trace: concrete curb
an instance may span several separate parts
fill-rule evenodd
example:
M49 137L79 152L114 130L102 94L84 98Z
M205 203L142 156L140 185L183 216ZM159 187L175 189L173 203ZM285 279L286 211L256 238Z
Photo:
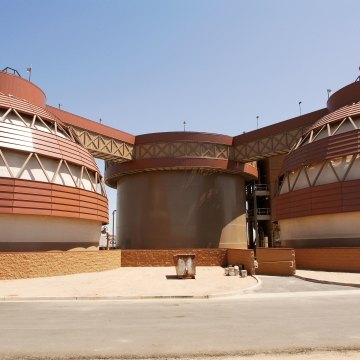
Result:
M78 296L56 297L24 297L6 296L0 297L0 302L44 301L91 301L95 300L108 301L117 301L140 300L148 300L171 299L202 299L223 298L235 296L250 293L262 286L262 281L256 276L251 275L257 282L257 284L247 288L231 292L223 293L218 293L203 295L165 295L133 296Z
M118 301L141 300L145 300L168 299L208 299L210 295L204 295L202 296L113 296L103 297L99 296L89 297L45 297L1 297L0 302L12 302L33 301L92 301L96 300L101 301Z
M345 283L333 281L321 280L298 275L293 275L293 276L302 280L313 282L317 283L326 284L336 285L353 287L360 288L360 284L354 283Z
M260 288L261 288L262 284L262 281L255 275L248 275L254 278L257 282L257 284L250 287L246 288L231 292L214 294L208 295L210 299L211 298L215 298L230 297L245 294L251 293Z

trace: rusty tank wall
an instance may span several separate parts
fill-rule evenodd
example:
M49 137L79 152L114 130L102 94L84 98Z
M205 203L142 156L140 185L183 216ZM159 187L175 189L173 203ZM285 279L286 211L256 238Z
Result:
M195 169L194 170L160 171L145 172L124 176L118 179L117 186L118 195L117 202L117 232L121 248L155 249L192 247L197 248L207 248L228 247L247 248L245 201L245 180L238 175Z

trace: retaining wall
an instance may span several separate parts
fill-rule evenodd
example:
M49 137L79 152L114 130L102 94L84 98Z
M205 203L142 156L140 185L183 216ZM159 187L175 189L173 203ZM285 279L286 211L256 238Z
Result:
M258 267L256 270L256 275L263 275L286 276L290 276L294 275L296 271L295 254L294 249L282 248L258 248L256 251L256 256L258 263Z
M121 267L121 250L112 250L110 251L74 251L52 252L0 253L0 279L13 279L65 275L79 273L104 271Z
M174 266L173 256L179 254L194 254L195 256L197 266L226 266L226 255L227 249L170 249L166 250L122 250L121 257L122 255L122 267L141 267L164 266Z
M247 270L249 276L250 275L255 275L254 260L254 253L252 250L242 249L228 249L227 252L227 265L243 265L246 270Z
M212 266L243 265L250 275L255 275L254 262L254 254L252 250L242 249L169 249L167 250L122 250L100 251L75 251L53 252L0 253L0 279L13 279L73 274L78 273L103 271L122 267L174 266L173 256L177 254L195 254L197 266ZM329 271L360 272L360 248L319 248L297 249L275 248L258 248L256 253L258 264L255 274L289 276L294 275L296 268L301 269Z
M295 249L296 265L298 269L311 270L327 271L350 272L360 272L360 247L354 247L350 248L299 248Z

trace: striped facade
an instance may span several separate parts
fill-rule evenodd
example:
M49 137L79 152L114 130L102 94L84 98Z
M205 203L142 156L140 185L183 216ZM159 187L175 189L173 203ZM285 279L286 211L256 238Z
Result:
M98 245L100 227L108 222L108 207L104 181L92 156L77 140L73 132L45 108L45 96L41 90L34 85L14 75L0 73L0 226L1 230L0 243L0 251L67 250L77 248L87 248Z
M16 75L0 70L0 224L2 231L0 238L0 251L68 250L90 248L97 245L100 227L108 222L108 206L104 183L118 190L118 198L116 218L118 241L122 248L172 248L213 247L246 248L251 246L252 236L265 240L255 245L264 246L266 238L270 247L279 238L283 246L299 247L360 246L360 239L356 226L360 211L360 81L352 83L332 94L325 107L313 112L234 137L217 134L182 132L159 133L134 136L46 104L46 95L38 86ZM106 160L104 179L93 158ZM271 229L272 224L276 224L276 231Z

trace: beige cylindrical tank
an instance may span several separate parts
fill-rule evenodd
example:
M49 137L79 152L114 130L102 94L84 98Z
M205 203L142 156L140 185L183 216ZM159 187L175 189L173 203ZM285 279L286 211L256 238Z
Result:
M37 251L82 249L97 247L101 225L108 223L108 204L103 179L93 157L74 137L69 128L45 108L45 94L37 86L18 76L0 72L0 245L0 251Z
M360 147L359 143L360 129L360 83L356 82L345 87L332 95L328 102L328 108L331 112L317 121L302 137L292 151L286 156L280 179L281 186L275 200L276 217L279 225L282 245L288 247L325 247L360 246L360 239L357 221L360 213Z

